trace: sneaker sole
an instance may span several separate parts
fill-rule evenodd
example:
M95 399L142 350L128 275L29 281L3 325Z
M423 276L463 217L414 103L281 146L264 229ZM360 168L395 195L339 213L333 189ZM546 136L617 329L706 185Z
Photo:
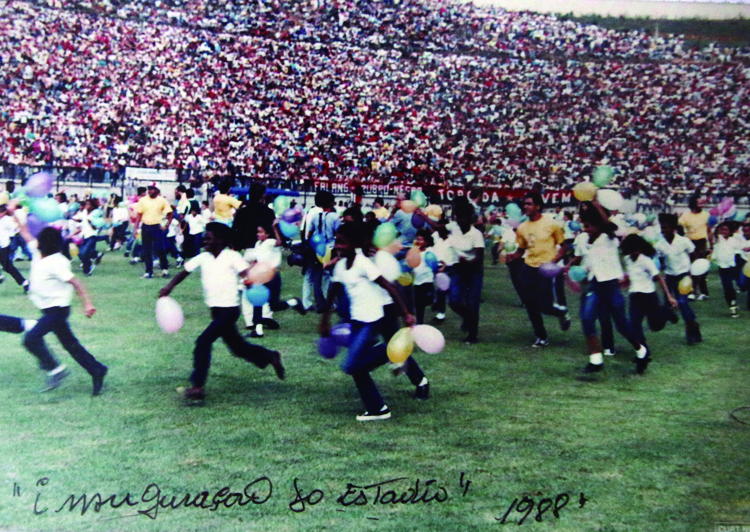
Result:
M358 415L356 419L359 421L366 421L383 420L390 419L391 417L391 413L389 412L386 414L384 414L376 416L366 416Z

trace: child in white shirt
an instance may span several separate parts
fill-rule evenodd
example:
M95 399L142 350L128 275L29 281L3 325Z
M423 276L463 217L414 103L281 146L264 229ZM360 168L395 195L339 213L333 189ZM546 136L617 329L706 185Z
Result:
M434 302L434 270L427 264L426 257L429 252L437 261L436 256L432 250L434 243L432 235L428 230L419 229L415 238L414 245L420 249L420 262L418 266L413 269L414 279L414 295L417 324L424 324L424 319L425 309Z
M159 297L165 297L193 271L200 269L206 305L210 307L212 320L209 325L196 341L194 352L194 369L190 378L192 386L185 391L185 397L190 400L202 401L205 397L205 387L211 360L211 345L221 337L234 356L252 363L262 369L269 365L273 367L279 379L284 379L285 371L281 361L280 353L246 342L238 332L236 323L240 315L240 297L237 288L239 279L247 276L249 265L239 253L228 248L232 238L231 228L221 223L210 223L206 226L205 243L206 251L185 263L185 269L179 272L159 293Z

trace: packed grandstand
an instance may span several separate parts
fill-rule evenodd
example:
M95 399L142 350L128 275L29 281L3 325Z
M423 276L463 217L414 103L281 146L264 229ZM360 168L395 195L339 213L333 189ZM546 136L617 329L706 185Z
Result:
M491 185L513 188L569 189L603 163L615 168L622 193L661 202L676 191L697 189L743 197L750 177L750 50L688 47L680 37L613 31L552 16L479 7L459 2L419 0L270 2L154 1L0 2L0 143L6 175L15 165L100 168L117 175L124 167L175 168L184 180L213 181L229 177L242 181L252 178L376 184L411 183L458 187Z

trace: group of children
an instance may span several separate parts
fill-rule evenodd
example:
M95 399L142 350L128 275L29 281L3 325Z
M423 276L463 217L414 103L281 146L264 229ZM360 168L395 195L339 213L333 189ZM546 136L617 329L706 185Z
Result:
M677 216L666 213L658 216L662 236L652 244L637 234L628 234L621 242L605 208L595 202L583 202L578 210L583 233L574 239L541 219L542 200L531 192L524 203L528 219L513 232L519 250L507 255L509 267L524 259L520 283L516 284L536 332L543 313L558 316L564 331L571 326L567 307L553 304L552 282L543 296L551 305L541 302L543 264L562 261L561 277L580 264L588 274L582 286L580 317L589 352L588 373L602 371L605 354L613 354L612 341L600 341L596 326L599 321L603 334L613 325L635 350L636 372L643 374L652 358L642 326L645 317L651 331L659 331L668 321L677 322L677 308L685 322L688 345L702 341L699 325L681 283L690 273L693 242L680 234ZM482 288L485 241L473 206L467 201L457 201L453 209L454 222L436 221L418 210L412 215L423 220L412 241L420 260L413 270L413 286L399 286L378 266L372 241L376 224L369 223L350 212L336 231L331 258L322 267L330 273L332 284L321 312L320 334L331 333L330 312L335 308L350 326L351 335L342 370L352 376L366 411L356 418L363 421L385 419L392 416L370 375L373 370L387 363L386 345L399 329L399 315L408 327L425 321L425 309L433 303L438 323L445 318L445 298L461 318L468 345L477 342ZM280 353L248 342L237 330L237 320L243 312L252 329L250 337L263 337L263 305L248 305L237 286L254 284L249 277L254 264L268 265L277 271L264 283L270 292L269 311L294 308L304 315L305 310L298 298L281 302L281 237L277 223L257 227L257 243L243 255L232 249L233 233L226 223L211 222L202 227L203 252L187 258L183 269L159 293L160 298L169 295L191 272L200 269L206 304L210 309L211 322L195 343L191 386L184 392L188 400L203 400L211 358L211 345L220 337L234 355L263 368L271 365L280 380L286 376ZM67 321L74 291L83 299L85 315L91 317L95 311L84 285L73 276L69 260L60 252L65 248L60 230L46 227L35 239L6 206L0 206L0 248L5 249L2 230L4 216L12 219L33 251L29 288L30 298L43 313L37 321L0 316L0 330L25 334L24 346L39 359L40 367L47 372L46 391L56 388L69 372L46 348L43 337L53 331L64 347L92 377L94 396L101 392L107 368L84 349L72 333ZM738 315L735 285L744 290L746 278L740 273L750 248L748 227L735 236L732 222L719 224L712 258L718 264L724 292L733 316ZM81 258L85 275L98 255L88 250L92 237L86 230L97 201L90 198L73 218L84 228ZM415 387L415 398L428 399L430 383L413 357L393 371L405 373ZM436 272L450 276L449 293L435 289ZM534 347L543 347L547 341L538 334ZM629 295L628 307L620 287L627 286ZM571 245L575 251L564 260L566 246ZM657 285L664 294L665 303L656 295ZM657 255L666 276L661 276ZM624 269L619 255L624 255Z

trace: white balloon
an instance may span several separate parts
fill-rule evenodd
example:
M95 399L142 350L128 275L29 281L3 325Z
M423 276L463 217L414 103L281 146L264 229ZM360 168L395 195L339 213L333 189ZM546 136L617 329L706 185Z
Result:
M394 282L402 273L400 264L396 258L386 251L381 250L376 253L374 260L376 265L380 270L385 279L390 282Z
M691 266L690 272L692 276L699 276L703 275L709 271L710 267L710 262L706 259L696 259Z
M156 307L156 318L158 326L166 333L176 333L182 326L184 319L183 311L178 303L173 299L169 297L162 297L157 300Z
M634 214L637 208L637 204L634 199L626 200L623 199L620 207L619 211L625 214ZM644 217L645 222L645 214ZM641 214L643 213L638 213Z
M623 203L623 199L619 192L609 189L600 189L597 193L597 198L600 204L607 209L611 211L619 211Z

